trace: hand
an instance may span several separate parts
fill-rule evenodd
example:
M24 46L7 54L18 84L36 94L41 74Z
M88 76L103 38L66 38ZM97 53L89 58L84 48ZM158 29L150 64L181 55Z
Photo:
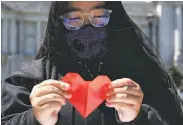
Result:
M126 78L122 78L124 79L119 79L112 82L111 83L109 86L109 90L107 94L106 105L106 106L115 108L118 113L118 114L120 121L124 122L128 122L132 121L136 118L139 113L142 103L143 98L144 96L142 91L139 85L130 79Z
M62 105L66 105L65 98L71 98L71 94L67 91L70 89L70 85L66 83L54 80L46 80L39 84L34 86L32 91L30 95L30 99L34 114L39 123L43 125L55 125L58 119L58 113L61 109Z

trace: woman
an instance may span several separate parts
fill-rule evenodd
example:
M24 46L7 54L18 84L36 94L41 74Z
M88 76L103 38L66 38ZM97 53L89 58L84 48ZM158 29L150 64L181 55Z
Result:
M1 120L3 125L34 125L38 124L47 125L132 125L183 125L183 115L181 103L176 91L174 83L162 64L157 57L152 51L148 45L148 40L142 32L133 22L128 16L120 2L105 2L101 1L83 2L53 2L50 10L46 34L42 45L35 59L21 67L21 69L13 74L5 80L2 89L2 116ZM74 72L78 73L86 80L92 80L97 76L103 74L108 76L112 81L109 85L109 89L107 93L107 99L95 110L86 118L83 118L67 100L73 96L70 92L71 86L67 83L59 81L61 77L69 72Z

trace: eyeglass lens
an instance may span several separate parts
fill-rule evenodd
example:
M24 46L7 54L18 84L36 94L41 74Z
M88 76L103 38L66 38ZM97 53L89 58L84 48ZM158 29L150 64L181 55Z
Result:
M81 12L70 12L72 13L68 13L63 16L63 20L64 24L68 29L73 30L79 29L79 28L83 26L84 20L83 13ZM92 25L96 27L102 27L108 24L110 16L110 12L109 14L108 10L102 9L99 9L91 11L91 13L89 15L89 20Z

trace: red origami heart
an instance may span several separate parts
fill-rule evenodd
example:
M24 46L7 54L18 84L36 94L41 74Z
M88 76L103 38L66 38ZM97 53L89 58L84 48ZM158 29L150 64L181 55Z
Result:
M67 73L62 79L62 81L70 84L71 85L71 89L72 97L73 98L69 99L70 102L81 115L85 118L93 111L106 99L106 93L108 84L112 81L107 77L108 76L102 75L97 77L92 81L86 81L77 73Z

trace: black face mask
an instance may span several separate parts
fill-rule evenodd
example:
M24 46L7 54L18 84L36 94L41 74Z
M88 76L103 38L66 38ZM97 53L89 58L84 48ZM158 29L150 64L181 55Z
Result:
M66 33L65 38L69 47L71 48L71 52L78 58L81 59L94 59L99 58L104 55L107 51L108 50L107 43L106 38L107 40L107 31L105 27L99 28L91 26L88 26L81 29L74 31L68 31L70 32Z

